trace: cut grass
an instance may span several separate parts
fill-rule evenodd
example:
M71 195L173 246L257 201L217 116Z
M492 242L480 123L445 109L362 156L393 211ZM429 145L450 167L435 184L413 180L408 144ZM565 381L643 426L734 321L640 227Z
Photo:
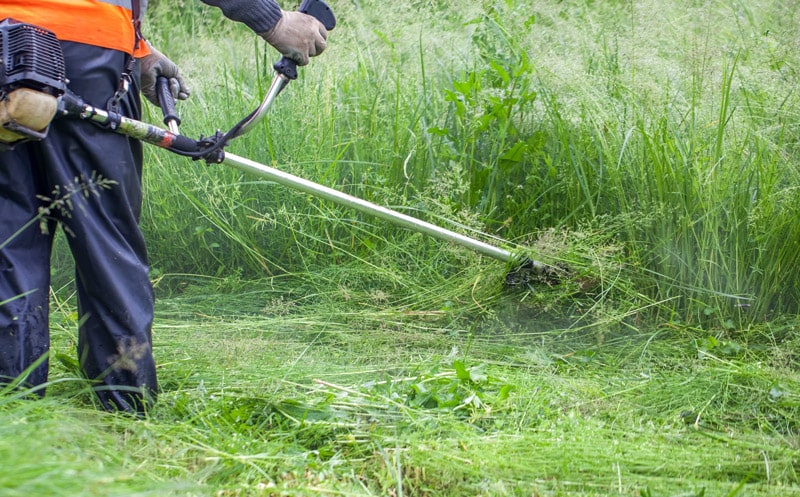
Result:
M510 305L500 318L490 312L469 321L450 311L406 309L388 304L376 309L369 294L328 294L311 303L275 299L309 284L308 275L227 289L202 283L161 298L154 333L162 390L158 403L145 421L96 411L87 389L59 362L54 363L49 397L40 401L0 401L0 452L5 453L3 495L41 494L54 495L536 495L591 496L800 495L798 426L800 397L796 335L779 346L767 340L796 329L796 320L751 333L751 343L733 337L704 338L701 331L671 326L621 334L612 327L598 344L598 334L540 321L522 313L514 321ZM69 317L53 333L56 353L75 354Z

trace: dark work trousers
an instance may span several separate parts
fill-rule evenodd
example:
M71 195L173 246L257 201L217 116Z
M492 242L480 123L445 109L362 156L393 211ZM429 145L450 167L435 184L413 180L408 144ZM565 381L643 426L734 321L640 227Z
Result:
M84 374L95 382L94 389L105 409L141 413L155 396L157 385L151 334L154 301L144 240L138 224L142 201L142 144L79 119L59 118L54 121L45 140L26 143L0 154L0 303L0 366L0 380L6 383L20 376L47 353L50 345L48 315L51 249L58 222L62 224L75 262L79 317L78 357ZM120 52L77 43L63 42L69 88L93 106L103 108L117 89L128 56ZM118 107L121 114L138 119L141 112L137 81ZM48 366L46 358L28 373L23 384L41 387L47 380Z

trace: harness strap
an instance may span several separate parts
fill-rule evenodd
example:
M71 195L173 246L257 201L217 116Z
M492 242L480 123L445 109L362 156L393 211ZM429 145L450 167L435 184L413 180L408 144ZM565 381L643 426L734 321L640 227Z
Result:
M127 58L127 62L125 67L121 74L119 84L117 89L113 96L109 99L106 105L106 109L112 112L119 113L119 103L129 90L132 80L132 75L136 66L136 57L129 55ZM134 26L135 34L134 54L138 51L140 44L144 39L141 30L141 7L140 0L131 0L132 21Z
M135 36L134 53L139 49L139 44L144 38L141 31L141 13L142 15L140 0L132 0L132 19L134 27L135 32Z

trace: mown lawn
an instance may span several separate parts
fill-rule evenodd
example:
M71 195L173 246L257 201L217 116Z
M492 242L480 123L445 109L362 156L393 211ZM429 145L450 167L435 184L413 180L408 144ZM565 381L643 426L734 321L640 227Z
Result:
M778 496L800 495L798 419L799 376L795 320L769 330L770 336L787 335L784 343L694 340L692 330L647 325L638 331L568 329L517 303L520 295L509 292L495 312L473 320L460 319L447 310L411 311L389 305L376 306L374 296L352 294L307 305L287 297L302 281L247 283L223 291L206 283L191 285L160 301L154 342L163 390L155 410L143 421L96 411L83 383L76 379L67 359L55 362L49 396L42 401L19 401L2 397L0 451L6 468L0 480L3 495L351 495ZM73 356L72 316L65 315L56 337L56 351Z

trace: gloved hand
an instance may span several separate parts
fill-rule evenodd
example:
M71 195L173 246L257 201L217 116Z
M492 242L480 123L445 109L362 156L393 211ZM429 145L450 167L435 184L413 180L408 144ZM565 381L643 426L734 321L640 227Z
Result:
M320 54L326 49L327 29L314 17L300 12L290 11L282 11L282 17L271 30L259 35L282 54L302 66L309 63L309 58Z
M169 87L174 99L186 100L190 96L190 91L180 74L179 69L175 64L159 51L150 46L151 53L139 60L141 72L141 92L153 105L160 106L156 88L156 84L158 76L165 76L169 81Z

